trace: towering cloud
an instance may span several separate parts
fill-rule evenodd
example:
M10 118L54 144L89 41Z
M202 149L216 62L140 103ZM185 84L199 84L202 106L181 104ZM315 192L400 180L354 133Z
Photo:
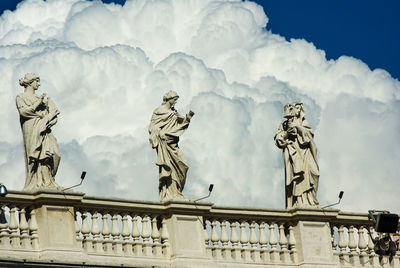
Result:
M208 183L215 183L215 189L210 201L223 205L284 208L284 173L281 152L273 143L273 137L282 119L282 108L287 102L301 101L305 103L307 118L315 132L321 173L319 194L320 204L335 203L339 190L346 191L341 209L356 211L365 211L373 208L400 211L397 200L400 148L397 144L400 131L400 82L381 69L370 70L366 64L354 58L344 56L334 60L327 60L324 52L305 40L290 40L265 30L268 19L262 8L253 2L197 0L127 0L124 6L79 0L25 0L14 12L6 11L0 18L0 94L0 119L0 180L11 189L22 189L24 181L24 167L22 137L14 97L22 91L17 80L29 71L41 76L41 91L52 97L61 111L59 123L52 129L60 144L62 159L56 181L66 187L76 184L82 169L88 171L87 179L80 189L90 195L122 197L132 199L157 200L158 178L155 153L149 145L147 129L152 112L160 103L165 92L173 88L181 95L176 108L183 114L191 108L196 114L189 129L182 137L180 144L190 166L184 195L195 198L206 194Z

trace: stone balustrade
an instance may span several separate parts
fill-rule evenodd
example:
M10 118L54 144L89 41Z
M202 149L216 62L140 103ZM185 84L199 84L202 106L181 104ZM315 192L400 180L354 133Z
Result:
M36 211L32 209L32 202L23 196L13 198L0 200L1 201L0 218L0 249L7 251L13 251L18 256L25 256L30 252L39 250L38 225L36 218Z
M205 216L205 243L207 251L207 255L217 261L228 262L265 263L274 264L272 263L293 264L297 263L296 239L294 235L294 228L295 222L291 222L290 214L279 211L267 210L257 210L251 209L241 210L229 208L213 207L211 214L218 214L214 216L209 215ZM259 215L255 214L259 211Z
M376 236L372 223L365 214L306 208L285 210L225 207L215 206L209 203L175 202L164 203L92 197L79 193L40 192L32 194L11 191L7 196L0 199L2 206L0 217L0 267L3 262L13 263L24 262L36 268L35 263L55 263L62 264L66 267L80 265L102 267L144 267L148 266L167 267L337 267L400 267L400 252L394 257L380 257L374 253L372 237Z
M374 244L373 240L379 236L375 231L372 222L364 217L360 217L358 214L341 212L335 220L331 222L332 245L337 261L341 263L344 266L378 266L391 263L395 263L399 264L399 260L396 256L393 260L386 256L381 257L374 252ZM400 256L400 251L398 251L397 256ZM397 234L393 236L399 236Z
M170 256L169 237L168 231L166 225L166 217L164 213L164 207L156 203L149 203L131 202L124 200L99 199L87 197L82 200L82 204L75 207L75 221L76 241L86 253L93 254L114 256L164 258Z

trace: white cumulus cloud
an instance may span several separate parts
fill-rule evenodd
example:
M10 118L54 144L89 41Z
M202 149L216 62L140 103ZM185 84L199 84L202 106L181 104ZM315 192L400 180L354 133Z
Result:
M306 116L315 132L321 176L318 197L322 205L337 202L337 192L344 189L345 195L340 209L365 212L369 209L385 209L400 212L397 197L400 151L398 144L400 129L400 82L383 69L370 70L361 60L346 56L327 61L324 51L303 39L287 39L264 29L269 20L262 7L253 2L205 0L127 0L125 6L80 0L26 0L18 5L17 10L4 12L0 18L0 70L3 76L0 82L0 119L0 180L11 189L22 190L25 175L22 138L14 97L23 90L18 84L18 78L31 71L42 77L39 93L44 92L54 100L61 112L58 124L52 128L60 146L62 160L55 180L65 188L78 182L81 170L87 170L87 178L79 189L90 195L121 197L131 199L158 200L158 175L155 152L149 146L147 129L152 112L162 102L162 95L171 88L181 95L176 107L183 115L190 109L196 113L180 144L190 166L184 194L193 198L205 196L209 182L216 184L210 201L220 205L284 208L284 173L281 152L274 144L273 137L282 119L282 106L289 102L304 101Z

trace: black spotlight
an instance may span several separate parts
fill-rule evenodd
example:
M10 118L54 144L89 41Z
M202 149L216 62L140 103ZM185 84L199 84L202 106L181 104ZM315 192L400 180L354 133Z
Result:
M376 218L376 226L375 228L377 232L388 233L396 233L399 221L399 217L397 214L385 213L379 213Z
M209 187L209 189L208 189L210 193L212 192L214 185L215 184L210 184Z
M376 254L380 255L391 256L395 256L397 250L397 246L395 242L391 238L390 233L396 233L398 229L399 221L399 217L397 214L393 214L388 211L381 211L369 210L369 218L375 223L375 231L383 234L378 238L373 239L374 243L374 250Z

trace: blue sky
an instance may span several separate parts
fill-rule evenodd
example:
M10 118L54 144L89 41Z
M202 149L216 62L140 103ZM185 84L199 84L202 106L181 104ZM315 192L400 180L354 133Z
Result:
M400 54L399 50L400 36L400 18L398 14L400 10L400 1L394 0L381 1L363 0L342 0L328 1L312 0L302 1L294 0L264 1L256 0L258 4L262 5L269 19L267 29L287 38L303 38L326 52L327 59L336 59L343 55L350 56L360 59L372 69L381 68L389 72L393 78L400 79ZM0 3L1 14L6 9L14 10L19 0L7 0ZM125 3L125 0L102 0L106 3L112 2L121 4Z

